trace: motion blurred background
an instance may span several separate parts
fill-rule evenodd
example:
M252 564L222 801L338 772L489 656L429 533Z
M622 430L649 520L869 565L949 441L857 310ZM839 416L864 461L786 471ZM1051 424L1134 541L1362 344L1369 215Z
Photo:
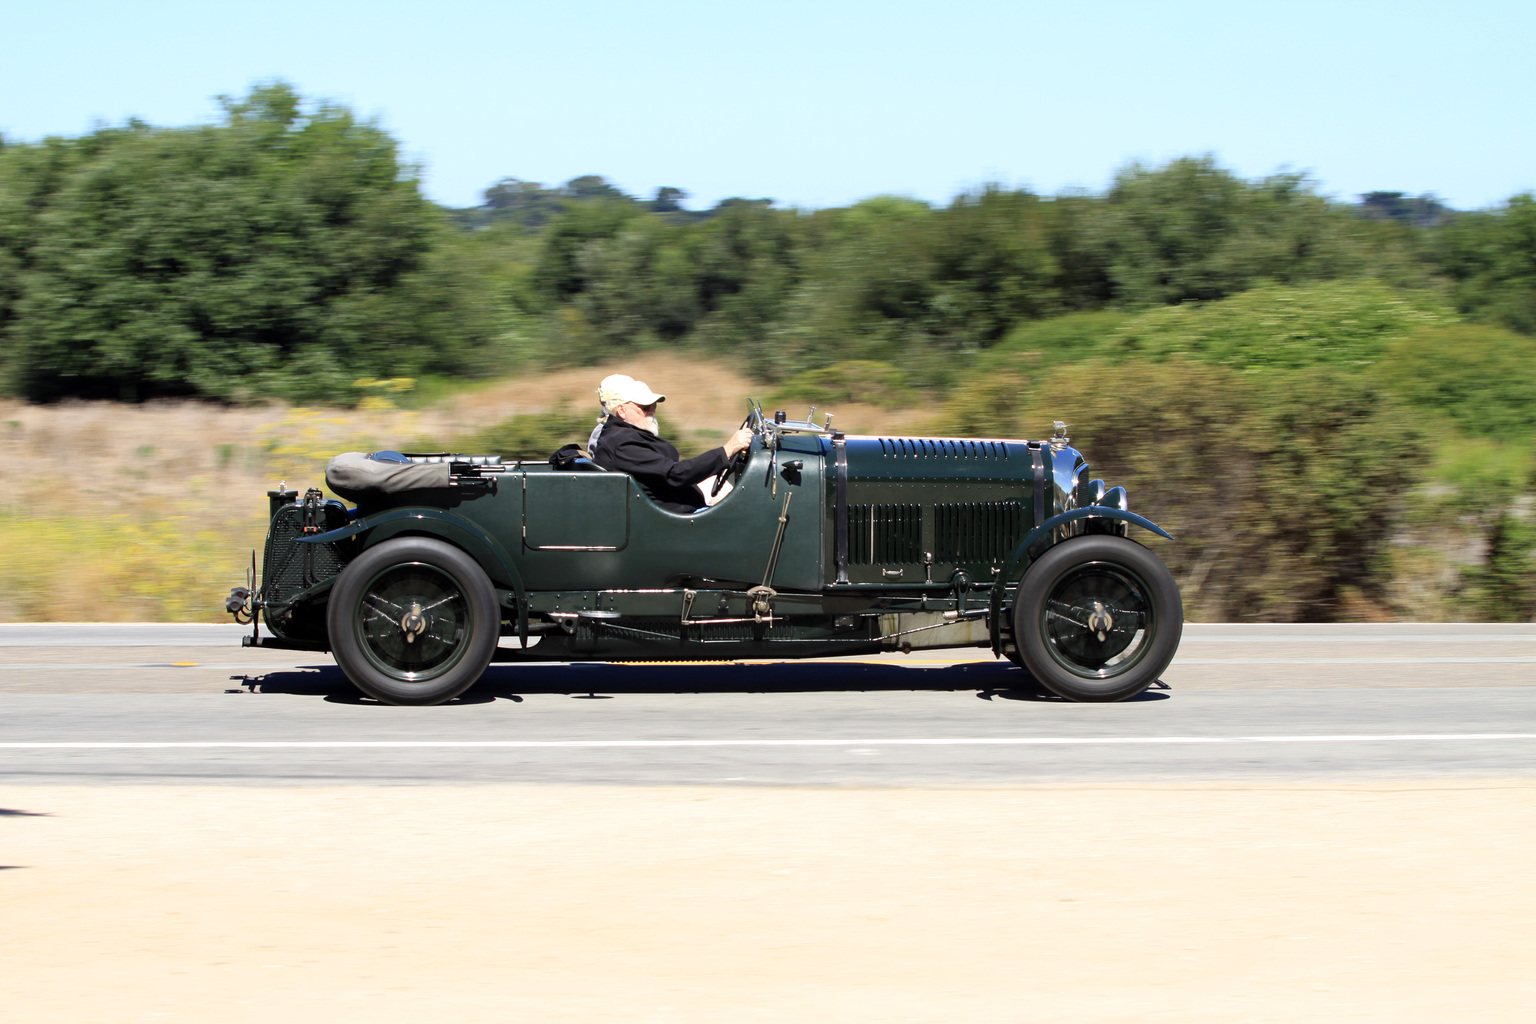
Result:
M421 446L540 457L589 430L596 380L623 368L668 394L663 431L693 452L720 443L752 393L772 407L833 409L846 430L1040 437L1060 418L1101 475L1179 539L1161 546L1194 620L1501 620L1536 619L1536 136L1530 129L1532 8L1510 4L1299 5L1248 14L1217 4L959 4L587 5L576 11L455 0L426 10L404 4L269 5L241 14L180 3L55 5L8 13L0 92L0 620L215 620L263 533L266 488L318 484L325 459L339 450Z

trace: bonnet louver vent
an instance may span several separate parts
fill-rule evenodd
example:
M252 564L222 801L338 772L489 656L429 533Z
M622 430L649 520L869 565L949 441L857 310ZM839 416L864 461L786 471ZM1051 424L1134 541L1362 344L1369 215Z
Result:
M941 564L987 563L1006 558L1023 538L1024 517L1022 504L1014 501L938 504L933 507L935 560Z
M916 504L860 504L849 506L849 562L855 565L920 563L922 556L922 507Z
M1007 459L1009 455L1006 444L998 441L951 439L878 438L882 455L894 457L925 458L994 458Z

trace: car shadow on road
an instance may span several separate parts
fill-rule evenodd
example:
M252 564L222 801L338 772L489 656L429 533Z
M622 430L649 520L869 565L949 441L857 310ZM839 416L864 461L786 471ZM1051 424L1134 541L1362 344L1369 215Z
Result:
M451 703L484 703L500 699L520 701L524 695L551 694L593 699L629 694L717 693L793 693L881 691L972 691L983 699L1062 702L1013 665L1000 661L937 666L906 666L898 664L858 662L792 662L761 664L707 663L601 663L490 665L480 681ZM377 703L360 695L335 665L317 665L246 678L246 686L257 692L320 696L331 702L369 704ZM1168 692L1151 690L1132 700L1166 700Z

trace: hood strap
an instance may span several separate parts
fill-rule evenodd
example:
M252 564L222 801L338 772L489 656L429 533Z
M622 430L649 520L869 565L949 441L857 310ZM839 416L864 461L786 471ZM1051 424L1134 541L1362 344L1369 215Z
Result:
M848 521L848 465L845 438L838 436L831 441L835 456L835 543L836 583L848 583L849 540Z

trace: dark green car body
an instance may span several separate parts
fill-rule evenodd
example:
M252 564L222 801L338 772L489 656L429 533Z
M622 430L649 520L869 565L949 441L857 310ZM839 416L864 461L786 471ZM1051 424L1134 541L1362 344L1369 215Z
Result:
M355 509L317 493L271 492L272 525L264 554L262 583L241 610L261 614L272 636L249 640L264 646L333 650L350 678L368 693L401 703L435 703L470 685L490 660L717 660L858 654L915 647L984 647L1043 674L1019 634L1018 607L1036 566L1051 550L1093 537L1129 554L1109 574L1080 567L1051 583L1077 612L1044 609L1037 617L1052 659L1051 632L1102 625L1095 613L1114 620L1093 651L1069 653L1064 665L1086 683L1077 699L1120 699L1149 685L1171 657L1182 616L1173 582L1154 555L1124 537L1130 524L1168 535L1128 509L1124 492L1088 478L1087 462L1062 436L1045 441L844 436L809 423L770 422L756 417L754 444L732 470L733 488L716 505L687 516L659 508L631 477L576 460L571 468L470 456L418 456L450 462L450 486L360 501ZM461 552L490 585L499 644L473 637L477 580L458 554L439 567L441 546ZM413 630L451 662L450 671L416 671ZM393 543L399 559L375 551Z

